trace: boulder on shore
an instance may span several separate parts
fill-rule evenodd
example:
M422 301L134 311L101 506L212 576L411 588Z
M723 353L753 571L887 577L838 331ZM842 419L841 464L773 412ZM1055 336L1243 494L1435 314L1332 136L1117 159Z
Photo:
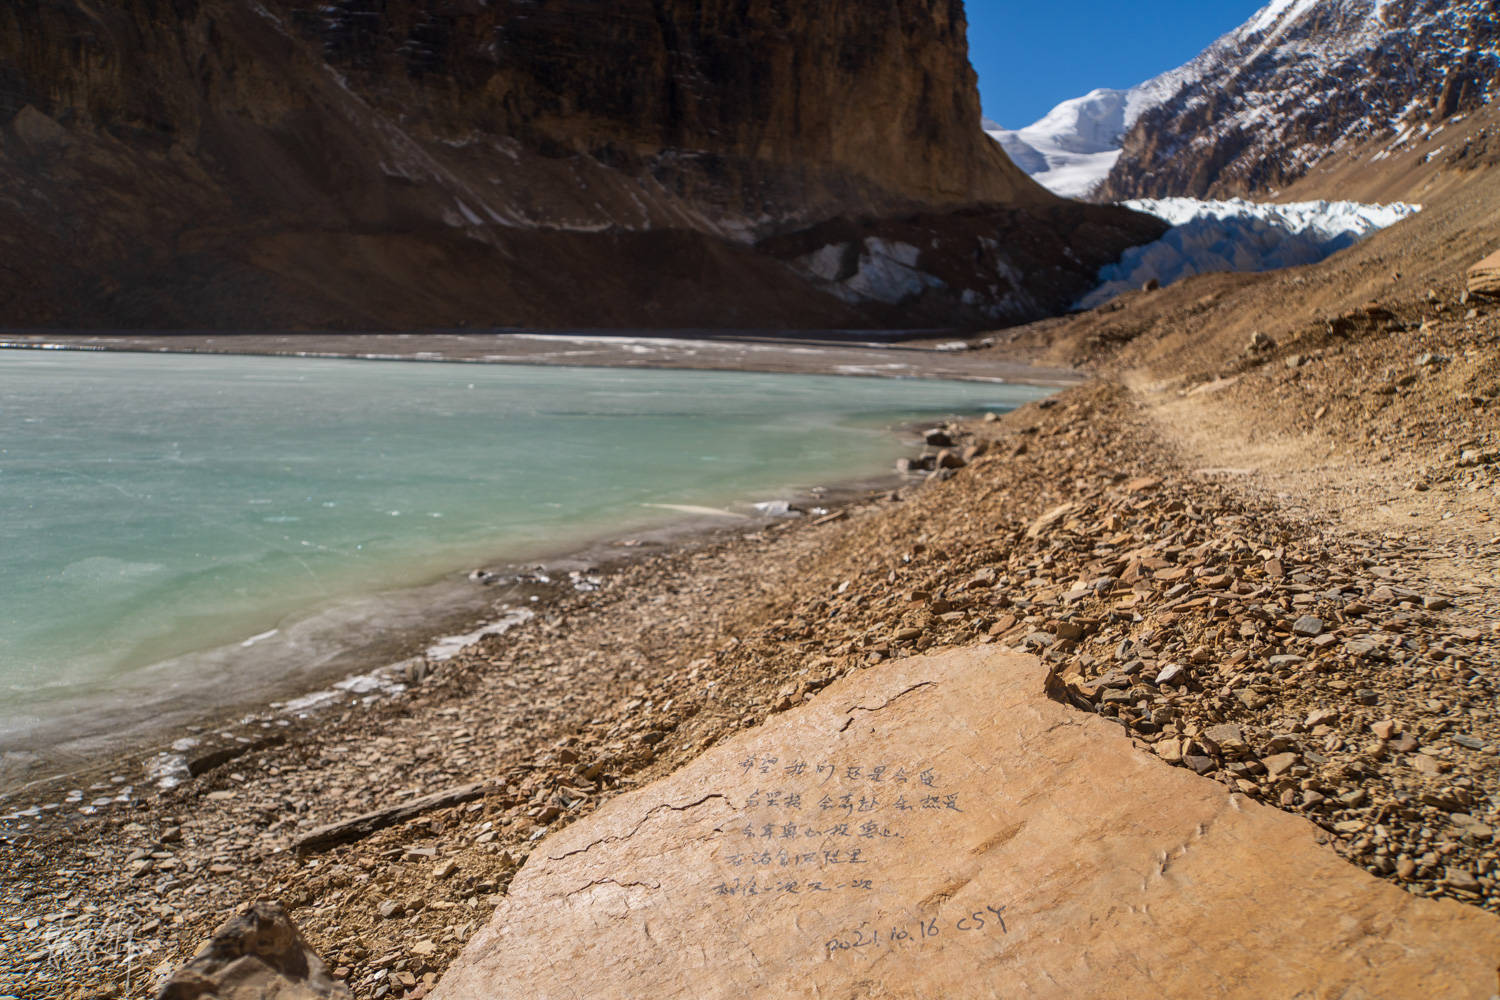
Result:
M438 983L432 1000L785 997L1101 997L1436 996L1490 1000L1500 951L1500 919L1476 908L1411 895L1339 859L1310 822L1251 800L1137 749L1117 725L1046 698L1046 667L1034 657L979 646L900 661L849 676L807 703L721 744L675 774L618 799L542 842L516 876L495 914Z

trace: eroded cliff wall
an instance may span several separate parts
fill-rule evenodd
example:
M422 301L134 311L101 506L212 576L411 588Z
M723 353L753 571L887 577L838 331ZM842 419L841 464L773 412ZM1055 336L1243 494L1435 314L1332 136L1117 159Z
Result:
M693 3L670 0L421 0L417 2L270 0L15 0L0 10L0 325L122 327L749 326L974 325L1025 318L1065 306L1124 245L1153 237L1155 224L1116 210L1063 205L1023 176L982 134L960 0L709 0ZM853 261L829 270L790 238L839 219L858 229L858 241L828 244ZM920 219L924 242L891 249L883 229Z

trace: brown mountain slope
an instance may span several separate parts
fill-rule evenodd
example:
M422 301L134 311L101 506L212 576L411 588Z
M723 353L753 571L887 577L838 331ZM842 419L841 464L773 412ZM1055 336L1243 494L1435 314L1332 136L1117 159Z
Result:
M1117 210L1066 206L1026 179L981 135L975 78L966 58L963 6L955 0L852 1L836 4L627 2L600 7L573 2L304 2L20 0L0 11L0 306L4 325L161 327L758 326L970 325L1031 318L1064 307L1124 245L1154 236L1157 224ZM817 260L760 244L840 218L859 232ZM919 217L923 243L892 245L884 228ZM1035 234L1060 227L1069 240Z

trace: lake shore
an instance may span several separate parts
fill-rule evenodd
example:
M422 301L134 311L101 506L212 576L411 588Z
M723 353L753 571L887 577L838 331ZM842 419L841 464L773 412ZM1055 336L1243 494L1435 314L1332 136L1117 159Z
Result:
M686 533L766 520L753 503L772 500L815 513L848 493L899 483L889 464L916 439L912 429L894 427L932 406L935 414L1033 399L1046 389L849 378L810 379L638 372L625 376L597 368L569 372L512 366L349 364L326 360L186 358L92 353L57 356L10 352L6 383L44 428L74 416L48 401L75 393L90 400L98 420L119 412L109 402L137 381L171 386L178 410L200 408L203 415L252 413L272 384L276 413L293 408L298 387L323 400L322 437L304 442L294 422L267 426L268 453L259 441L217 436L213 446L137 435L119 451L91 444L79 454L115 463L131 493L152 494L156 448L176 455L185 446L216 504L213 522L250 532L271 521L269 549L331 553L320 564L285 559L293 595L268 608L258 592L201 609L199 633L164 634L167 622L150 619L159 641L114 670L79 668L67 687L54 675L0 710L0 793L145 746L200 742L189 727L213 728L215 719L263 714L268 701L301 699L334 682L374 690L403 685L402 675L441 637L472 633L566 587L587 587L590 566L669 544ZM444 480L462 468L466 487L430 497L420 484L377 498L361 492L361 483L386 481L359 439L372 433L413 434L428 407L444 415L434 441L480 426L491 429L461 449L427 449L404 465L407 481ZM167 539L120 548L110 536L72 535L69 546L52 544L44 530L33 548L12 551L37 571L88 564L101 551L158 567L158 595L183 563ZM725 431L649 437L671 415L695 407L729 425ZM304 461L320 454L342 471L324 480L295 477L286 493L277 448ZM72 595L81 617L122 588L77 593L55 586L47 608ZM430 512L433 527L413 526L421 542L402 542L394 510ZM13 439L8 458L55 456L45 430L31 442ZM842 398L858 411L840 438L818 413L838 411ZM508 486L508 474L544 457L561 471L549 480L544 470ZM523 419L516 431L495 435L495 401ZM376 393L386 400L379 415L352 416L345 408ZM540 454L517 444L542 440L551 418L566 421ZM244 462L259 448L264 478L243 481ZM90 510L88 522L109 524L134 511ZM190 520L194 552L219 543ZM328 509L348 507L362 520L348 529ZM170 490L189 515L192 480ZM24 499L32 478L10 479L8 496ZM644 405L642 426L609 420ZM762 412L770 422L763 437L745 433ZM478 581L465 578L488 560L500 563ZM260 552L245 545L229 553L244 562ZM29 664L27 647L16 645L15 664ZM61 617L51 626L65 636L74 626ZM505 489L529 499L506 507ZM374 536L384 548L356 556ZM283 538L280 523L305 522ZM228 619L209 633L215 609ZM550 496L554 478L572 485ZM398 428L384 410L407 415Z

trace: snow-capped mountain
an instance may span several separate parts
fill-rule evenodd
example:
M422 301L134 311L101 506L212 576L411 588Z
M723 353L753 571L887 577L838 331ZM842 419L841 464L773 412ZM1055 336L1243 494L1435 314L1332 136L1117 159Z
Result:
M1020 130L1007 130L987 119L984 130L1001 144L1015 164L1045 186L1064 197L1087 198L1108 176L1120 156L1123 137L1145 112L1161 104L1180 88L1187 67L1183 67L1126 90L1099 88L1084 96L1063 102L1038 121Z
M1363 140L1381 138L1419 120L1444 119L1488 102L1500 81L1500 3L1495 0L1275 0L1187 64L1127 91L1099 91L1063 104L1034 125L1015 131L989 130L1023 169L1060 194L1106 200L1147 197L1228 195L1269 192L1290 183L1331 152Z

